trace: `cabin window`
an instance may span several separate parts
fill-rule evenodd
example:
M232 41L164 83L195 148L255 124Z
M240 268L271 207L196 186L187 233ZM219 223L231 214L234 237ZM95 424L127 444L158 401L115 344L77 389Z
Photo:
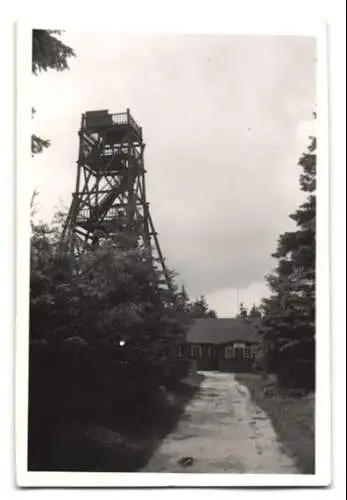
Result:
M197 345L193 345L192 347L191 345L191 356L195 358L203 356L202 355L202 350L201 346Z
M246 359L250 359L251 355L251 351L249 346L245 346L244 351L244 358Z
M240 342L236 342L233 344L234 350L234 357L237 359L244 359L245 357L245 344Z
M182 357L183 351L183 350L182 346L178 346L176 351L177 355L177 357Z
M234 348L243 349L245 348L245 344L240 342L236 342L238 343L234 343L233 346Z
M213 346L209 346L207 349L207 353L209 357L215 357L216 351L215 352L215 347Z
M225 358L228 359L233 359L234 357L234 350L232 346L227 346L225 349Z

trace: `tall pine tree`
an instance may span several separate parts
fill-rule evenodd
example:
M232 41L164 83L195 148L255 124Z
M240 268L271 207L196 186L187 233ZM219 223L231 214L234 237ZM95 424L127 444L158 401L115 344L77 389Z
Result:
M307 194L306 200L290 217L297 224L297 230L280 235L276 251L272 256L279 260L275 271L267 276L267 282L272 293L269 299L264 299L262 306L264 315L262 325L262 329L268 369L277 372L280 382L288 386L301 387L311 391L315 386L315 280L316 234L316 139L311 137L311 143L307 152L299 159L299 166L303 169L300 178L300 189Z

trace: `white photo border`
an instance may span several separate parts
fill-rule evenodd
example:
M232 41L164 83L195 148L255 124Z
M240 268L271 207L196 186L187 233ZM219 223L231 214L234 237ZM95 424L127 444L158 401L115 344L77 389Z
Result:
M327 26L325 22L302 22L291 25L282 19L277 24L274 18L270 19L269 25L262 26L257 20L252 22L235 18L220 30L215 26L209 28L194 21L193 25L171 26L152 26L147 22L135 27L135 31L148 31L186 33L265 34L285 34L315 36L317 40L317 117L316 124L318 149L317 198L317 338L316 358L317 372L316 407L316 471L314 475L240 474L107 473L57 472L32 472L27 469L28 383L29 270L30 240L30 203L31 193L29 187L31 152L30 146L31 126L31 28L49 28L53 22L41 22L20 21L17 25L17 136L16 211L16 330L15 357L15 431L16 475L17 485L21 487L211 487L288 487L328 486L331 480L331 436L330 315L329 196L329 135ZM112 30L124 31L124 16L118 27L117 20L112 19ZM77 24L65 21L60 25L65 29L76 29ZM95 20L92 25L85 24L82 30L95 29ZM133 20L126 31L134 30Z

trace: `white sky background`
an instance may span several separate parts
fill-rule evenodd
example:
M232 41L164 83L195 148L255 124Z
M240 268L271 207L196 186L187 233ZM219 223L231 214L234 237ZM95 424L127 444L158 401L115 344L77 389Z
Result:
M237 311L235 290L239 289L239 298L249 306L268 294L263 276L276 265L270 255L275 249L279 234L294 227L288 216L303 199L298 182L300 170L296 162L308 144L308 137L312 132L312 114L315 109L315 39L306 37L230 35L123 35L69 32L63 36L63 41L75 49L77 58L70 62L70 71L59 73L52 71L33 78L33 104L37 110L33 125L35 133L50 138L52 142L50 149L32 160L32 186L39 190L40 219L49 220L61 202L68 207L75 184L78 144L78 132L82 112L94 109L108 109L112 112L121 112L128 108L143 130L146 145L145 158L148 198L163 252L170 267L175 269L192 297L205 294L209 303L221 317L234 316Z

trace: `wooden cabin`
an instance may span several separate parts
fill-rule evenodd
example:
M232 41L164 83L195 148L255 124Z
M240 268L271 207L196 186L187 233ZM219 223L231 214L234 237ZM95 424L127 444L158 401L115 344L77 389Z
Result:
M187 356L191 359L197 370L206 371L212 370L217 371L245 373L254 371L253 367L254 363L255 352L259 342L256 331L255 323L239 319L229 318L222 318L220 319L197 319L190 328L187 335L187 345L182 347L179 354Z

